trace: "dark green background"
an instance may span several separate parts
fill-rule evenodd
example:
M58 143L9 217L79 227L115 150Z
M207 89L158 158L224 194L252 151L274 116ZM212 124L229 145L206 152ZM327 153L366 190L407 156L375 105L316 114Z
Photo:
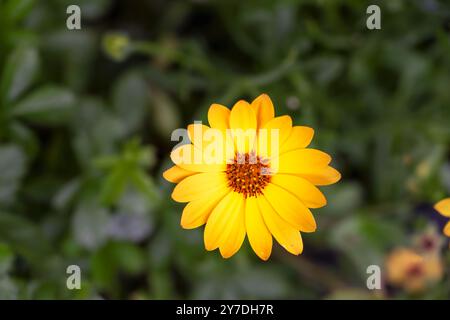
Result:
M0 0L0 297L36 299L87 298L159 299L168 298L372 298L365 286L367 265L381 265L391 248L411 245L411 237L422 232L431 222L441 229L445 221L432 208L433 203L450 194L450 3L442 0L391 0L387 1L334 0L276 1L210 0L184 1ZM186 231L179 226L182 207L170 199L171 185L163 180L160 173L169 166L170 132L197 119L205 119L208 106L215 102L230 106L241 97L250 100L264 92L272 96L278 115L290 114L296 124L315 128L314 146L330 153L344 178L338 184L323 188L329 200L328 207L314 211L318 221L318 232L304 235L304 253L298 257L288 255L277 244L269 262L261 262L246 244L233 258L224 261L218 252L204 251L201 229ZM450 298L449 276L417 296L408 296L399 289L386 292L385 298ZM66 266L76 264L82 268L82 291L66 290ZM82 30L67 31L66 24L68 4L79 4L82 12ZM366 29L366 7L378 3L382 12L382 30ZM446 250L446 268L447 272L450 264Z

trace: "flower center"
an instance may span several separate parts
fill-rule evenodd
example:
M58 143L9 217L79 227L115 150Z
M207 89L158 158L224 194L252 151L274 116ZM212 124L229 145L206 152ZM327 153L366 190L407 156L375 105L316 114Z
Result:
M422 240L422 247L427 251L433 251L435 249L436 245L436 244L433 238L429 236L425 236Z
M236 154L233 160L233 163L227 165L226 173L230 187L236 192L243 194L245 198L254 196L255 197L261 194L266 185L270 182L270 168L268 164L268 160L255 155L254 153Z
M408 277L413 278L421 277L423 275L424 271L422 264L420 264L416 263L409 267L406 272Z

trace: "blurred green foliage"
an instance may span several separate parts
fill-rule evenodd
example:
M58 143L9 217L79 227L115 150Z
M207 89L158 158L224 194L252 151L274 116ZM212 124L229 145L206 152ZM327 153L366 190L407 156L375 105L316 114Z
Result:
M379 1L341 0L265 1L205 0L174 1L154 0L132 1L94 0L0 0L0 298L12 299L113 298L135 299L202 298L363 298L374 297L366 288L366 268L370 263L382 266L385 256L394 246L409 245L411 236L421 232L429 224L444 225L431 204L450 194L450 3L436 0L391 0ZM330 153L344 178L339 184L324 189L329 200L326 208L315 211L319 227L317 233L304 235L305 251L301 257L290 256L277 247L268 263L262 263L247 246L229 261L203 249L202 230L182 230L179 224L182 207L170 199L171 186L160 175L169 166L170 132L197 119L205 120L208 106L215 102L230 105L241 98L252 99L264 91L272 97L279 114L290 114L296 124L308 125L316 129L314 145ZM66 290L66 267L74 263L82 268L82 290ZM70 31L66 29L66 7L78 3L82 13L82 29ZM382 11L382 30L366 29L367 5L378 4ZM449 274L442 282L417 297L450 298ZM399 291L385 293L391 298L408 297ZM450 265L447 249L446 267Z

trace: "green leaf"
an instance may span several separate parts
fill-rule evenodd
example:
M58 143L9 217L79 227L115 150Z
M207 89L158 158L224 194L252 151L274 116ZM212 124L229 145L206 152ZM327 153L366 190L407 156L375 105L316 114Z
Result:
M124 126L121 121L108 110L104 104L98 99L88 98L80 101L77 111L74 115L71 125L74 138L74 149L79 162L86 166L91 166L95 157L110 155L116 152L116 147L118 140L124 135Z
M112 205L118 201L126 186L128 180L126 168L120 163L117 166L107 177L103 184L102 188L100 192L100 200L102 204L107 205Z
M170 137L173 130L179 127L181 120L179 109L175 103L170 97L169 95L164 92L157 89L152 90L152 98L153 106L151 110L150 119L150 123L156 132L163 137Z
M62 78L62 82L76 92L83 92L89 84L89 80L95 75L95 68L90 67L95 63L97 44L96 31L90 28L83 28L83 22L87 18L85 9L81 6L82 18L82 29L76 32L62 28L49 34L45 39L46 43L46 54L51 54L52 56L63 57L64 63L59 64L58 73Z
M39 66L39 60L38 53L34 48L26 47L20 47L11 53L6 62L4 71L3 72L0 84L0 97L5 105L10 103L17 99L33 82L36 76Z
M101 288L105 288L112 289L111 292L116 292L119 285L117 276L119 272L133 275L143 271L145 264L145 255L139 248L131 244L119 242L109 242L95 253L92 257L91 263L92 277L95 283Z
M8 245L4 243L0 243L0 278L9 271L10 268L12 264L14 256L12 251Z
M12 116L20 117L32 122L40 124L52 125L53 124L59 124L65 122L73 109L75 101L75 98L72 92L63 88L53 86L49 86L38 89L12 108L11 113Z
M339 249L353 261L359 272L360 276L365 276L367 266L373 264L381 265L383 262L383 254L390 248L396 245L400 245L404 243L404 236L402 230L394 221L384 220L378 217L371 217L366 211L365 214L355 215L341 221L332 228L330 239L330 244ZM380 216L380 211L377 216Z
M360 185L356 183L352 182L343 182L333 188L330 188L330 190L326 190L327 201L330 205L322 209L321 210L328 215L351 215L361 205L362 199L362 189Z
M124 75L118 80L113 89L113 106L117 114L125 125L126 129L128 133L135 131L142 125L145 119L145 111L149 106L150 90L145 80L142 75L136 72L129 72ZM133 112L130 112L130 105L133 109Z
M109 0L98 0L94 1L86 0L78 0L77 3L80 7L84 17L89 20L94 20L99 18L108 11L108 10L111 6L112 2Z
M391 220L385 219L380 218L380 217L375 218L368 214L360 217L360 225L361 233L365 235L365 237L369 243L369 246L380 251L385 251L395 245L398 245L404 243L405 239L403 232L401 228L398 224ZM383 212L378 212L379 217L382 213Z
M167 238L163 232L159 232L153 239L149 246L148 251L149 259L153 267L158 269L164 268L169 263L171 256L171 239Z
M7 17L9 22L11 23L15 23L19 21L27 15L33 7L35 3L35 0L8 0L10 1L6 1L6 5L4 7L4 16Z
M151 177L149 177L147 173L145 171L138 169L136 169L131 172L130 173L130 177L135 186L151 200L155 202L159 200L159 195L160 197L158 190Z
M13 121L10 125L9 130L9 134L12 141L13 142L21 146L28 156L29 158L33 158L37 153L39 149L39 141L35 133L30 129L19 122Z
M134 186L147 197L154 201L159 199L157 189L153 182L143 169L153 164L155 160L154 151L151 147L141 147L139 139L132 139L126 143L121 152L120 156L106 156L100 157L94 160L94 164L100 168L107 169L109 173L103 184L100 194L101 204L108 205L116 204L129 182L133 183Z
M18 296L18 290L16 286L9 276L3 276L5 277L0 277L0 300L16 300Z
M109 214L107 210L96 205L94 201L85 201L80 203L75 211L72 222L72 230L76 241L82 246L88 249L95 249L103 244L107 237L107 231L106 226L109 220Z
M35 263L42 261L42 257L49 255L49 242L44 236L41 230L28 220L16 214L13 214L0 211L0 241L8 243L11 249L16 252ZM39 264L34 266L40 268Z
M93 162L94 166L102 170L110 170L114 168L120 160L119 156L113 155L107 155L105 156L101 156L94 159Z
M80 179L74 179L70 181L61 186L59 191L55 194L52 200L52 206L56 209L61 210L67 208L72 201L75 197L77 193L80 189L81 182Z
M22 150L18 147L14 145L5 145L0 147L0 207L11 204L14 201L16 192L20 184L22 178L25 172L25 156Z
M155 148L152 146L147 146L145 147L141 147L139 151L137 153L137 161L139 166L143 168L151 168L155 165L156 161L157 160L155 155L156 153Z

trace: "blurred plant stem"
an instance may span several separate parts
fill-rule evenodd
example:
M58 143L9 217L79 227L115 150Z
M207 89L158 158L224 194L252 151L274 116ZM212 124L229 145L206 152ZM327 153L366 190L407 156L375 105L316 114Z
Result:
M217 74L213 67L208 63L206 59L194 56L186 52L183 52L174 48L167 46L160 45L159 43L153 42L136 41L132 43L132 48L134 52L146 54L153 56L163 57L170 62L179 63L183 67L189 69L193 69L202 74L206 76L213 76Z
M299 54L298 48L294 47L290 49L287 56L280 64L269 70L264 72L252 75L242 75L230 74L228 70L219 70L202 57L196 56L189 52L184 52L176 48L165 46L155 42L140 41L136 41L131 43L132 50L133 52L146 54L150 56L162 57L172 63L177 63L186 68L195 70L205 77L217 80L221 80L221 87L229 87L219 101L228 102L241 94L250 92L256 94L261 86L267 86L283 78L288 72L292 71ZM217 77L220 73L221 77Z
M286 253L280 250L274 250L274 255L283 262L289 265L294 268L302 280L308 281L311 286L318 287L332 291L346 287L345 283L340 279L323 267L302 256L294 256Z
M271 84L279 80L284 76L290 71L291 71L298 57L299 52L297 48L293 47L289 52L286 58L277 66L269 71L263 72L259 74L237 77L237 80L230 81L232 84L220 100L227 102L231 101L237 97L241 92L246 91L254 91L255 95L259 94L258 87L262 86L266 86Z
M263 86L268 85L275 82L279 80L287 73L292 70L292 68L295 63L297 59L299 54L299 50L294 47L288 53L285 59L278 66L271 70L264 72L260 74L247 76L242 79L243 82L249 85L256 86Z

